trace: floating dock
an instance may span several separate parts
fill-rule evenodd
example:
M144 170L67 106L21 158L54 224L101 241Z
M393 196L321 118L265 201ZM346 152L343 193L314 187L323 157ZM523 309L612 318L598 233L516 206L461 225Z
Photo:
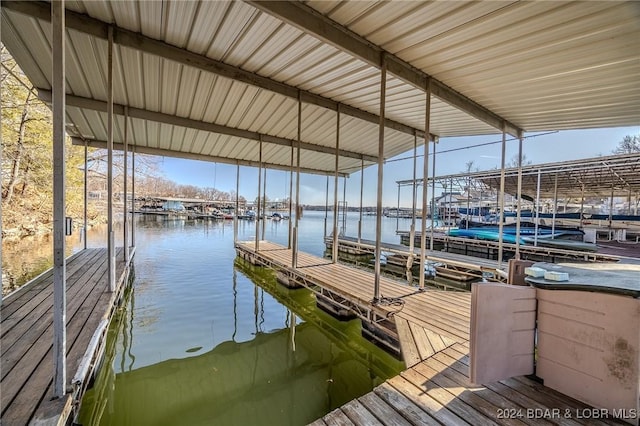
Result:
M123 249L117 250L116 281L116 291L110 293L107 276L107 249L85 249L71 256L66 262L67 284L66 336L67 346L67 381L68 391L64 398L52 399L53 393L53 281L52 270L47 271L4 298L1 311L1 335L0 339L1 355L1 421L3 425L52 424L66 424L76 408L100 356L102 346L111 317L129 280L129 269L123 260Z
M372 273L299 252L296 269L292 267L292 250L267 241L260 241L255 251L255 242L240 242L235 245L238 256L256 265L268 266L320 295L328 297L340 306L353 310L363 322L373 326L378 332L387 333L396 339L407 369L398 376L391 378L368 394L353 400L311 424L315 426L334 425L486 425L564 424L568 425L595 424L623 424L617 421L580 417L579 413L587 414L595 412L591 407L555 391L527 377L515 377L480 386L472 385L469 380L469 338L471 294L436 290L419 291L415 288L381 276L380 286L383 303L372 304L374 277Z

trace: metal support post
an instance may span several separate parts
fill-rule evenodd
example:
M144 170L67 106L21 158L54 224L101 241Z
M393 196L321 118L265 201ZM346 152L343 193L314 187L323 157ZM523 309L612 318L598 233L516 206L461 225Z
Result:
M302 115L302 107L301 94L299 91L298 96L298 105L297 128L297 142L296 165L296 210L295 221L292 245L292 267L297 268L298 236L298 231L299 217L301 212L300 201L300 173L301 163L300 165L301 157L301 137Z
M267 180L267 169L265 166L263 174L264 172L263 187L262 185L263 191L263 196L262 201L264 208L264 212L263 214L264 218L262 223L261 232L261 239L265 241L266 220L268 219L266 218L267 212L267 198L266 194Z
M539 219L540 201L541 179L541 171L542 170L538 169L537 179L536 202L535 204L536 208L535 214L534 241L534 246L538 247L537 246L538 235Z
M376 210L375 252L374 281L374 294L372 303L377 304L380 300L381 249L382 210L384 154L385 113L386 93L386 80L387 66L385 57L382 54L381 61L380 88L380 101L378 154L377 187Z
M428 166L430 125L431 95L431 80L428 80L427 83L425 97L425 125L423 171L422 200L422 208L423 214L421 220L421 238L420 257L419 280L419 286L420 290L424 290L425 281L426 259L426 218L428 191L428 179L429 173Z
M234 227L234 248L237 243L238 239L239 221L239 187L240 171L240 167L239 162L236 167L236 191L235 204Z
M558 205L558 175L556 172L555 176L554 187L554 205L553 209L552 226L552 239L555 239L555 234L556 216Z
M54 337L53 341L54 369L53 382L55 398L62 398L66 393L66 276L65 245L65 136L65 110L66 106L65 81L65 49L66 45L65 12L64 0L56 1L51 3L53 66L52 84L53 124L53 218L53 255L54 259L53 270L54 295L53 314Z
M521 133L519 136L518 161L518 166L517 189L517 200L516 223L516 238L515 259L520 260L520 235L522 200L521 192L522 190L522 169L523 147L523 136Z
M124 112L124 165L124 181L123 190L124 194L123 213L123 230L124 252L124 258L125 264L129 261L129 257L128 218L128 120L128 107L125 105Z
M116 271L115 242L113 218L113 27L109 26L108 31L108 56L107 65L108 69L107 94L107 211L108 231L107 235L108 257L108 280L109 288L111 292L115 291L116 285Z
M501 162L501 167L499 201L499 207L500 211L499 220L499 234L498 261L498 269L502 268L503 256L503 241L504 219L504 201L505 179L505 167L506 145L506 126L503 121L502 132L502 139Z
M87 250L87 235L88 219L87 215L88 207L88 144L86 138L84 141L84 166L83 187L84 191L83 196L83 230L82 234L83 244L83 248Z
M340 131L340 109L338 105L336 120L336 137L335 160L334 187L334 202L333 227L332 250L332 262L336 264L338 257L338 241L339 237L338 228L338 211L339 207L338 198L338 190L339 178L338 174L339 164L339 153Z
M292 231L293 223L293 176L294 154L294 147L292 143L291 150L290 164L289 195L289 210L288 233L288 249L292 249L292 243L293 235ZM325 227L325 236L326 234L326 225Z
M260 228L260 221L262 220L261 203L262 172L263 162L263 143L262 136L260 136L259 141L259 159L258 180L258 184L256 213L255 236L255 251L258 252L259 250Z
M358 243L362 242L361 241L362 233L363 206L363 197L364 175L364 159L361 159L361 170L360 189L359 212L358 235Z
M431 204L432 212L431 210L430 233L430 250L433 251L434 249L434 217L436 212L435 199L435 187L436 153L436 148L438 140L434 139L433 143L434 149L433 147L432 170L432 180L431 184L432 184ZM423 214L427 214L424 211Z

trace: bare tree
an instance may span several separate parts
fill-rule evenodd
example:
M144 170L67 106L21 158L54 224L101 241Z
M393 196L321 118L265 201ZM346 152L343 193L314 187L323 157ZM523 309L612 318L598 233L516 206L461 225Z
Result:
M623 138L618 144L618 145L613 151L614 154L627 154L636 153L640 152L640 134L635 136L628 135Z

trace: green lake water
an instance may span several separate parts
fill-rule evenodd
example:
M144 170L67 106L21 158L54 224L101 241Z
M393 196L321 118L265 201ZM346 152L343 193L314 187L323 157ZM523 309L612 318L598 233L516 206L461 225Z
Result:
M159 220L152 217L137 222L134 284L110 328L105 358L96 381L83 400L79 424L91 425L301 425L309 423L352 399L368 392L403 369L401 362L361 337L360 320L340 322L316 308L314 295L308 289L288 290L276 283L274 274L270 269L254 267L236 258L233 246L233 221ZM306 212L299 225L300 250L320 256L324 253L324 212ZM287 245L289 223L266 221L265 239ZM397 243L395 219L384 219L383 240ZM240 221L239 240L255 239L255 223ZM375 216L364 217L363 238L374 238ZM357 214L348 219L347 234L357 235Z

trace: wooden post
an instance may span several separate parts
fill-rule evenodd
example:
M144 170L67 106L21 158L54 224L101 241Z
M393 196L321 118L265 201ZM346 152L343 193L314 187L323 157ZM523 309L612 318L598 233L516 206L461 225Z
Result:
M115 255L115 243L113 221L113 26L108 26L108 58L107 65L108 69L107 96L107 183L107 211L108 231L107 235L108 239L107 243L108 251L108 284L111 292L115 291L116 262Z
M54 260L53 269L54 291L53 313L54 337L53 341L54 371L53 382L54 398L62 398L66 393L66 269L65 252L65 159L65 111L66 107L65 78L65 49L66 45L65 12L64 0L56 0L51 3L52 23L52 38L53 72L52 79L53 133L53 219L53 254Z
M339 237L338 228L338 190L339 178L338 174L339 164L339 153L340 131L340 109L338 105L336 120L336 137L334 183L334 202L333 225L332 254L332 263L336 263L338 256L338 241Z
M499 207L500 211L499 220L499 230L498 253L498 269L502 268L503 256L503 241L504 219L504 200L505 178L505 167L506 145L506 126L503 121L502 132L502 139L501 162L501 167L499 200Z
M383 172L384 162L385 105L386 101L386 83L387 63L383 54L381 60L380 93L380 102L378 155L377 188L376 219L375 244L374 290L373 304L377 304L380 300L380 285L381 263L381 240L382 218Z
M84 141L84 170L83 183L84 187L83 200L83 231L82 235L83 241L83 248L87 250L87 232L88 220L87 216L88 204L88 144L86 138Z
M421 220L421 240L420 257L419 280L419 289L424 291L425 279L426 255L426 214L424 214L427 210L428 186L428 178L429 174L428 165L430 129L431 92L431 82L430 78L427 82L425 93L425 125L423 171L422 200L422 206L423 214Z

